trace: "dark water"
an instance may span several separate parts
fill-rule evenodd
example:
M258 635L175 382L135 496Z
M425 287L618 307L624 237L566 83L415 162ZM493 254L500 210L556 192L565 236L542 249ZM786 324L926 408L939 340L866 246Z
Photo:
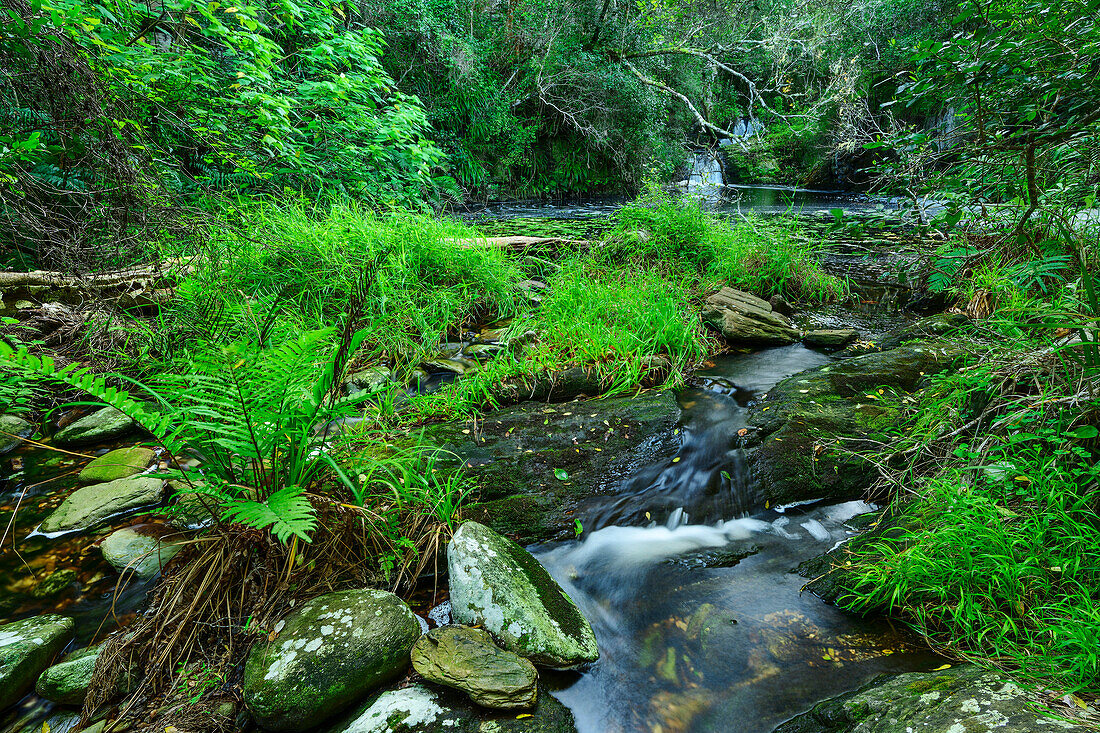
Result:
M799 591L806 581L791 571L802 561L826 551L855 533L845 522L873 508L859 501L833 506L763 508L746 471L737 433L745 425L746 405L786 376L826 363L829 357L797 345L719 359L699 375L701 385L679 395L684 414L682 447L676 456L624 479L615 498L578 511L585 528L597 528L580 541L541 547L537 556L591 619L603 656L592 668L554 693L575 712L580 733L652 731L763 733L822 699L857 687L879 673L931 669L943 662L926 648L881 620L858 619Z
M733 215L743 214L776 215L781 214L826 215L832 210L838 208L850 213L869 214L896 210L895 202L890 199L849 192L802 189L782 186L748 185L702 185L686 188L688 194L700 197L705 209L715 213ZM472 221L527 218L531 217L567 219L582 219L609 216L629 201L624 197L608 197L553 202L532 201L520 202L496 202L472 207L458 214Z

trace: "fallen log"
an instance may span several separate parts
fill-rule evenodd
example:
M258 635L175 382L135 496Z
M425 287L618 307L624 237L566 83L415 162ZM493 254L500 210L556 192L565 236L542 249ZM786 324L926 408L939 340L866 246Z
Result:
M480 247L487 247L507 249L523 249L531 247L554 246L568 245L573 246L584 246L590 243L586 240L580 240L558 237L543 237L516 235L512 236L461 238L449 238L442 241L465 248Z
M180 279L194 270L193 266L181 260L168 260L147 265L125 268L109 272L74 275L52 271L0 272L0 314L37 309L48 303L61 303L78 306L93 301L111 301L115 307L140 307L163 304L171 297Z

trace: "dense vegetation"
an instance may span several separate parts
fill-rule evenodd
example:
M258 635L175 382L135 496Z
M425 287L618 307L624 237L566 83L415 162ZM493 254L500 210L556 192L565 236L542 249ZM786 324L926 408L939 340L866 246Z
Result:
M250 640L248 629L222 620L282 609L322 588L354 584L411 589L482 488L444 451L420 444L417 430L438 420L479 417L567 377L584 381L576 394L630 394L647 387L679 388L720 344L698 319L699 302L724 284L809 307L848 300L852 286L822 269L820 233L794 217L722 219L665 184L681 178L688 149L722 145L727 175L752 182L863 184L922 206L928 293L974 320L958 341L969 354L957 370L930 379L916 395L880 395L904 416L874 456L891 533L853 549L844 606L899 615L947 652L1004 666L1060 691L1100 693L1096 387L1100 356L1095 283L1100 176L1100 0L661 2L260 2L252 5L4 0L0 18L0 277L46 268L62 276L150 266L137 301L123 306L117 292L50 311L4 302L0 412L50 423L62 405L109 404L132 416L168 456L174 492L166 513L212 512L211 541L184 554L196 572L169 574L152 602L162 615L195 601L180 622L189 643L149 618L124 643L158 693L169 694L194 653ZM484 230L438 213L469 198L619 192L637 196L608 220L563 227L548 250L484 246ZM447 346L488 330L503 334L491 357L451 382L423 369L435 361L465 371ZM233 595L240 579L254 573L283 579L246 599ZM34 319L57 321L47 335Z

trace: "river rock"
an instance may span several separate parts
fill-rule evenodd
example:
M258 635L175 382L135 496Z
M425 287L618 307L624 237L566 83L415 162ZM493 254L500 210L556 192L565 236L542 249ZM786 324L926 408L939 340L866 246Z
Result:
M5 414L0 416L0 455L6 454L14 450L22 444L22 439L31 437L35 431L34 425L15 415Z
M472 520L463 524L455 534L448 548L450 600L454 620L459 623L482 626L507 649L544 666L557 669L570 669L595 661L599 654L592 628L574 603L533 556L513 541Z
M162 497L163 479L146 476L134 476L79 489L66 498L59 508L44 520L39 530L46 533L76 530L94 526L117 514L138 508L159 503Z
M379 365L366 368L354 373L345 380L345 386L349 395L354 395L362 392L373 393L379 391L392 382L393 378L393 373L389 368Z
M122 437L134 429L135 425L133 420L120 411L114 408L105 408L84 417L61 429L53 437L53 443L60 446L81 445L106 441Z
M525 542L572 538L575 534L571 513L587 502L613 491L621 477L633 474L639 467L675 457L684 435L678 431L681 411L672 392L647 392L634 397L617 397L552 405L531 401L493 411L478 422L475 436L468 421L429 424L422 428L423 442L446 449L442 456L451 456L450 465L462 465L464 472L477 480L480 493L466 502L466 516Z
M46 599L58 596L73 587L78 580L78 574L74 568L62 568L54 571L40 581L31 592L31 596L37 599Z
M519 715L514 711L502 712L477 708L456 692L424 684L415 684L399 689L386 691L372 697L345 721L330 729L327 733L576 733L575 723L571 712L551 695L544 693L539 695L537 706Z
M66 705L82 705L94 671L95 665L102 647L96 646L78 650L66 656L63 661L48 668L39 677L35 687L36 692L39 696L56 703Z
M724 286L718 293L707 298L702 314L703 320L717 328L728 341L736 343L782 345L797 342L800 334L787 317L775 311L770 303L751 294Z
M1070 723L1046 716L1034 709L1034 698L999 672L992 672L965 664L950 669L929 673L912 673L880 678L858 691L820 703L807 712L778 727L774 733L909 733L916 731L951 733L1034 733L1040 731L1065 731L1069 733L1082 733L1095 730L1093 725Z
M950 369L963 354L959 349L940 342L926 342L848 359L809 370L783 380L750 409L749 426L757 429L762 441L749 458L763 500L773 505L817 499L841 500L860 497L876 476L875 467L853 452L862 446L873 448L888 437L888 430L896 423L897 413L886 401L886 392L912 392L926 376ZM838 439L846 439L843 446L836 445Z
M75 624L71 618L50 614L46 614L0 625L0 711L19 701L31 687L40 673L47 667L54 656L72 639Z
M171 534L171 530L162 525L152 524L142 524L117 530L108 536L99 546L104 558L120 573L129 570L141 579L146 580L158 575L164 566L184 547L184 543L178 539L174 541L166 536Z
M463 691L477 704L490 708L507 709L533 707L537 701L537 671L530 661L497 646L487 632L482 629L458 626L445 626L427 632L413 646L411 657L414 669L427 680Z
M116 449L94 459L79 473L78 480L84 484L92 484L108 482L141 473L149 466L155 455L152 449L141 446Z
M807 332L802 339L807 346L819 348L839 348L859 338L859 332L853 329L821 329Z
M276 625L274 640L257 642L250 652L245 667L242 689L245 706L262 727L275 731L304 731L331 717L373 689L401 674L409 665L409 652L421 632L419 623L407 605L392 593L367 589L338 592L317 597L291 613Z

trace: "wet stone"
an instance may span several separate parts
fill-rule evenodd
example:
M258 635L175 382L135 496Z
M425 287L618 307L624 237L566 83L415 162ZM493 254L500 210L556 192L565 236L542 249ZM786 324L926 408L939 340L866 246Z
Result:
M820 329L807 332L803 337L803 343L810 347L830 349L839 348L859 338L859 332L853 329Z
M39 530L46 533L83 529L94 526L119 513L159 503L163 492L163 479L146 476L135 476L79 489L66 498L59 508L46 518Z
M39 696L56 703L66 705L82 705L87 692L101 648L97 646L81 649L67 656L63 661L48 668L40 675L36 684L36 692Z
M487 632L482 629L457 626L447 626L432 630L422 636L413 647L411 656L414 669L427 680L463 691L476 703L485 707L504 709L532 707L537 701L537 671L528 660L498 647Z
M62 446L81 445L106 441L121 437L131 432L135 426L134 421L123 413L114 408L105 408L82 418L59 430L53 437L53 443Z
M31 437L35 431L35 427L29 422L15 415L4 414L0 416L0 455L4 455L18 448L23 443L22 439Z
M799 339L799 333L787 317L774 310L770 303L751 294L724 286L718 293L707 298L702 314L703 320L718 329L728 341L735 343L778 345L793 343Z
M152 449L140 446L113 450L91 461L78 475L78 480L83 484L92 484L109 482L141 473L149 466L155 455Z
M118 572L131 571L141 579L149 579L159 574L162 569L184 546L183 542L162 536L170 532L163 525L147 524L123 528L114 532L103 541L100 548L104 557Z
M0 711L18 701L33 685L39 675L72 638L75 624L71 618L47 614L0 625Z

